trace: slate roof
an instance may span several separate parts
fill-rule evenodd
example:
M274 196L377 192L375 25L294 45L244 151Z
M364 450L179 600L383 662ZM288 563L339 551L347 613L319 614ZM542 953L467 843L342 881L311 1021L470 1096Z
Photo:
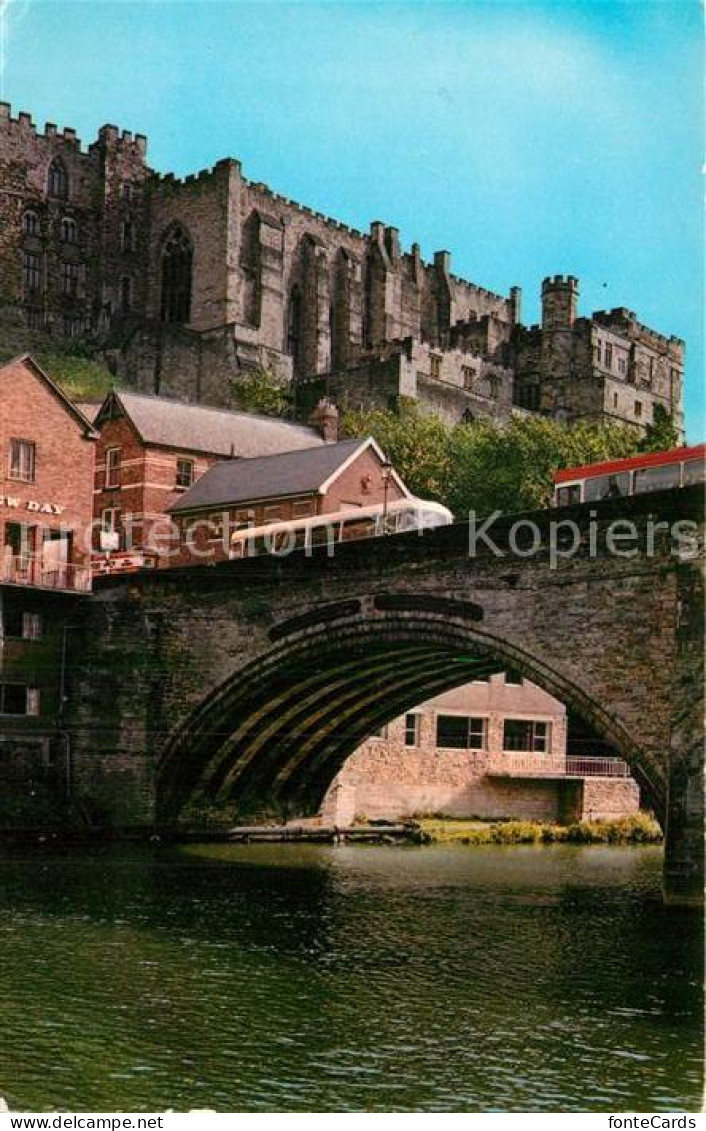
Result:
M103 403L99 401L97 402L75 401L76 406L82 414L89 422L93 423L97 417Z
M99 426L102 416L113 402L117 402L131 421L145 444L194 452L201 452L220 456L253 457L324 446L324 442L317 430L311 427L256 414L218 409L157 396L114 389L102 407L94 423Z
M214 465L183 495L169 509L170 513L206 509L259 500L316 492L356 452L365 448L371 441L354 439L332 444L265 457L226 461Z

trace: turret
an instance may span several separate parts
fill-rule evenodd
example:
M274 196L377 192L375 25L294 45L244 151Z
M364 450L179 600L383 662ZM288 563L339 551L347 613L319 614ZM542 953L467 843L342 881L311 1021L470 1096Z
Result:
M578 279L573 276L557 276L544 278L542 285L542 330L570 330L576 321L578 310Z

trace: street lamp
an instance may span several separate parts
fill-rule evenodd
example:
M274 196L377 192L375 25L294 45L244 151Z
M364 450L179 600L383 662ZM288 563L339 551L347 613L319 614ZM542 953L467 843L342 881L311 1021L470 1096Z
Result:
M381 475L383 486L383 504L382 523L383 533L387 534L387 519L389 486L393 469L392 464L388 461L384 461L381 466Z

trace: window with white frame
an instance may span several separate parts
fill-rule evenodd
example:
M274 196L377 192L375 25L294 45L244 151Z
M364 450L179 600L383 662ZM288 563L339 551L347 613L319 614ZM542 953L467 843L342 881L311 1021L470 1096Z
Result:
M405 720L405 745L409 747L415 747L419 745L420 731L420 715L414 712L406 713Z
M504 724L503 747L505 751L511 751L545 753L549 751L549 743L550 725L547 721L530 719L505 719Z
M9 478L16 481L31 483L35 482L36 474L36 446L34 442L28 440L12 438L10 442Z
M437 747L456 749L479 750L485 749L486 743L487 720L479 716L451 715L437 715L436 742Z
M186 458L178 458L176 468L176 480L175 485L178 490L185 490L191 487L194 481L194 460Z
M118 447L107 448L105 455L105 475L104 484L106 488L116 488L120 486L121 472L121 449Z

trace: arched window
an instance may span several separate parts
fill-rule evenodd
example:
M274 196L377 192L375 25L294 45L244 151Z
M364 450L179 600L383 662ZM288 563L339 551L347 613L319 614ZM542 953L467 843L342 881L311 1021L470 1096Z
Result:
M68 194L69 183L66 169L62 161L57 157L51 164L49 168L48 181L48 191L50 196L62 198L66 198Z
M61 222L61 241L64 243L76 243L77 231L76 222L70 218L63 218Z
M296 284L291 291L288 309L287 328L287 352L292 356L294 369L296 372L299 363L301 351L301 323L302 311L301 294Z
M124 252L129 252L134 250L135 246L135 231L132 219L128 217L122 220L120 230L120 249Z
M23 230L26 235L35 236L40 234L40 226L38 214L31 210L27 210L23 216Z
M190 317L192 282L193 250L189 234L182 228L178 226L171 230L165 241L162 253L162 300L161 315L164 322L182 324L189 322Z

